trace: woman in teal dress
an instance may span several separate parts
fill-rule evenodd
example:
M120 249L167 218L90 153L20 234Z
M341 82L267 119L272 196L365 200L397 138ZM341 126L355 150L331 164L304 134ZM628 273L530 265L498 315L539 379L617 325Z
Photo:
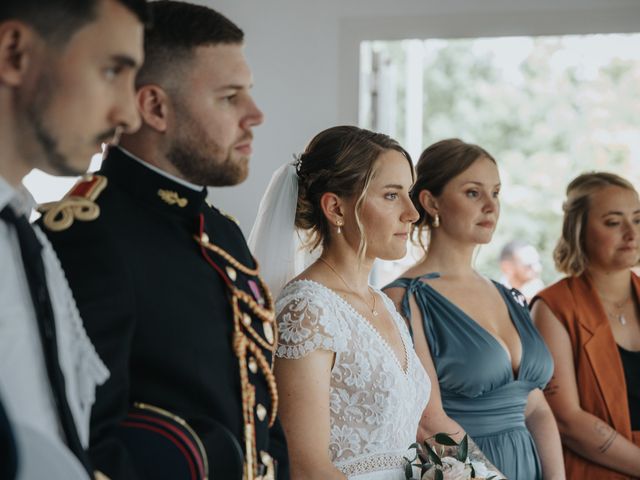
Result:
M426 439L439 432L451 433L459 440L466 432L471 439L470 456L481 460L486 457L506 478L518 480L565 479L560 439L556 423L542 392L553 371L552 359L541 337L531 321L524 297L516 290L509 290L474 271L472 264L475 248L491 240L499 215L500 180L495 160L482 148L454 139L437 142L424 151L417 165L417 179L412 191L412 198L421 218L414 226L425 252L423 259L385 289L409 321L417 353L431 378L432 395L421 421L419 437ZM425 244L423 236L425 229L428 236Z

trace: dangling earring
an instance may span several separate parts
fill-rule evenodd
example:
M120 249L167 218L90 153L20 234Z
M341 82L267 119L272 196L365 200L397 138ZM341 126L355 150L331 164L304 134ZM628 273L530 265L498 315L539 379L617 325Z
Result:
M438 228L440 225L440 218L438 213L436 213L432 223L433 228Z
M342 220L338 219L336 222L337 228L336 232L337 234L341 234L342 232L341 227L343 224Z

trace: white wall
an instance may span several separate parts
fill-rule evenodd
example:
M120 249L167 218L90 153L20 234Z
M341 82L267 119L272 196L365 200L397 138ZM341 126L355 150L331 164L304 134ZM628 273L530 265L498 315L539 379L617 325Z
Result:
M636 0L396 0L319 0L209 0L200 2L218 10L236 22L246 33L247 55L255 77L254 96L265 114L265 123L256 129L254 152L249 179L240 186L213 190L211 196L214 203L238 219L244 231L248 234L256 214L258 203L273 171L284 162L291 161L293 153L300 152L312 136L324 128L342 123L356 124L357 120L358 54L359 42L363 40L417 38L578 33L640 32L640 3Z
M292 160L292 154L300 152L313 135L325 128L339 124L356 124L358 116L358 51L361 40L449 37L548 34L629 32L640 31L640 0L288 0L190 0L211 6L235 21L246 33L247 55L255 77L254 95L266 118L264 124L256 129L250 177L241 186L212 189L211 200L219 207L237 218L246 234L250 231L260 200L273 171L283 163ZM55 179L35 171L25 182L39 202L55 200L70 188L74 180Z

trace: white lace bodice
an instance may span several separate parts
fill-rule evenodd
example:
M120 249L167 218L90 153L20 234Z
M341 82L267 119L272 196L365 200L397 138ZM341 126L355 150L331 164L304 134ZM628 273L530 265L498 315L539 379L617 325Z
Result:
M331 289L311 280L300 280L287 284L276 303L276 310L279 333L277 356L290 359L300 358L319 348L335 352L335 362L331 372L330 403L330 458L338 466L356 457L364 455L406 452L409 445L415 441L418 424L430 394L430 382L413 348L407 327L389 298L380 291L375 291L383 300L385 308L391 313L402 338L406 359L406 373L391 348L370 323L347 302Z

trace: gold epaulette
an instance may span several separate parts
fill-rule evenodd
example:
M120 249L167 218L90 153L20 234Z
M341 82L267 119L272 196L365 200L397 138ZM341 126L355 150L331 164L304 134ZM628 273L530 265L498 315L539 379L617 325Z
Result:
M221 211L222 215L223 215L227 218L233 222L238 226L240 225L238 221L235 217L231 215Z
M220 210L220 213L225 217L233 222L238 226L240 226L240 225L237 219L233 216L225 212Z
M43 214L43 224L49 230L57 232L66 230L71 227L76 219L80 221L92 221L98 218L100 214L100 207L94 202L100 194L106 187L108 182L106 177L92 174L89 174L82 177L64 197L59 201L40 204L37 210Z
M211 208L216 210L225 217L233 222L238 226L240 226L240 225L237 219L233 216L221 210L213 205L209 200L205 200L207 205Z

